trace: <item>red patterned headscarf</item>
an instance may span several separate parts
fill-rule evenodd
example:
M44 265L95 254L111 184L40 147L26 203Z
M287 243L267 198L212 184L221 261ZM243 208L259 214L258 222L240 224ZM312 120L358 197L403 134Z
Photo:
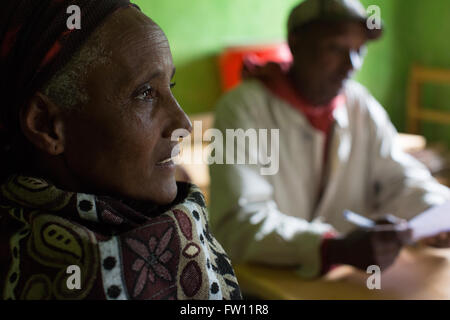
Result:
M13 148L20 136L19 117L20 108L59 70L66 64L89 36L104 19L116 10L123 7L135 6L126 0L2 0L0 15L0 94L1 98L0 105L0 156L2 160L8 158L7 153ZM68 6L77 5L81 11L81 29L70 30L67 26L67 21L71 15L68 11ZM0 171L5 171L4 167Z

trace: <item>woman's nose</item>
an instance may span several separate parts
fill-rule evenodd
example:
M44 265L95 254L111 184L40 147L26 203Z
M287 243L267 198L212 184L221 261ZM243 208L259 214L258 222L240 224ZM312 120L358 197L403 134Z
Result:
M176 138L178 139L187 137L191 133L193 128L190 119L180 106L177 101L173 96L172 98L171 107L167 109L167 115L169 116L170 120L168 124L163 132L163 138Z

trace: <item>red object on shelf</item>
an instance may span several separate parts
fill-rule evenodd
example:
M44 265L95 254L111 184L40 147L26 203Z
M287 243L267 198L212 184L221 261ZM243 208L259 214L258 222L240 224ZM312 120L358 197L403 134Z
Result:
M277 62L288 62L292 61L292 56L287 43L278 43L276 44L254 45L249 46L229 47L219 56L219 64L222 81L222 87L223 91L227 91L233 88L241 82L241 75L244 59L250 58L253 62L257 62L259 64L263 64L270 61Z

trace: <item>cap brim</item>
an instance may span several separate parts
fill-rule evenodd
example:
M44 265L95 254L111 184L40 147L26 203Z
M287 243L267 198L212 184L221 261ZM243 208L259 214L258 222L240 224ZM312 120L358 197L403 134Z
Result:
M383 33L383 22L379 28L369 29L367 25L367 20L364 16L364 18L357 16L353 16L349 15L351 16L343 16L337 17L332 20L339 21L353 21L360 22L365 30L366 30L366 33L368 40L375 40L381 37Z
M339 16L329 17L324 20L333 21L353 21L360 22L365 30L366 30L367 39L370 40L375 40L381 37L383 33L383 28L384 30L383 22L379 28L369 29L367 25L367 21L366 18L364 18L357 16L347 15L343 15L345 16Z

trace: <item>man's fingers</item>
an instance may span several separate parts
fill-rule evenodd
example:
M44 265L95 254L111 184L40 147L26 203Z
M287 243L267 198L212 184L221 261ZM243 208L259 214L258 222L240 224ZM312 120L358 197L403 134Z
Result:
M400 248L404 245L409 244L412 238L412 230L406 225L385 225L383 226L376 226L373 230L374 234L373 235L373 240L382 245L386 246L391 244Z
M435 236L426 238L420 241L421 243L432 247L439 248L449 248L450 246L450 235L448 232L444 232Z
M388 243L390 244L385 244L379 245L374 248L374 254L377 256L396 256L400 250L401 248L401 246L395 243Z
M389 254L381 256L378 258L381 271L384 271L389 267L396 261L398 255L398 251L396 254Z
M376 220L376 224L382 225L386 224L390 225L395 224L400 224L406 222L406 220L402 219L390 214L388 214Z
M385 244L385 245L391 243L397 243L398 241L397 231L392 226L391 228L384 230L376 230L374 234L375 236L375 241Z
M409 227L404 230L399 231L397 234L398 238L400 241L402 245L406 245L412 242L413 230Z

